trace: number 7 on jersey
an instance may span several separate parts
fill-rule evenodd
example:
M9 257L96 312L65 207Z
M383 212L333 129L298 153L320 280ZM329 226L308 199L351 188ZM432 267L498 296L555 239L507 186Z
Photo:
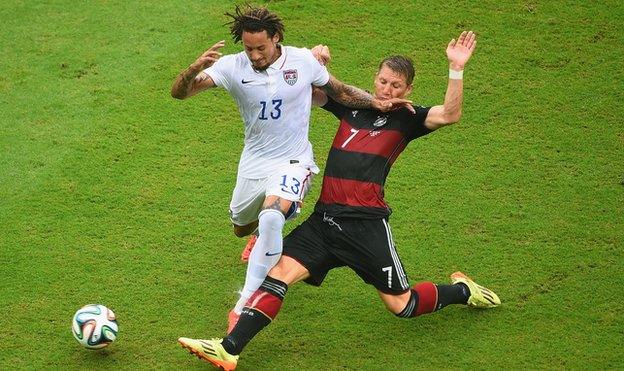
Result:
M348 137L342 145L341 148L345 148L348 143L356 136L359 131L359 129L353 129L352 127L351 132L352 134Z

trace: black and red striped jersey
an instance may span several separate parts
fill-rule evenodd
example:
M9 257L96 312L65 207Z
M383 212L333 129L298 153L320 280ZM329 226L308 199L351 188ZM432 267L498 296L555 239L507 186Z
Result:
M325 212L332 216L352 218L382 218L390 215L391 210L384 199L384 184L392 165L410 141L432 131L423 126L430 107L415 106L416 113L414 114L405 108L386 113L372 110L352 110L328 98L328 102L323 108L333 113L341 122L333 141L326 164L320 198L315 207L316 212Z

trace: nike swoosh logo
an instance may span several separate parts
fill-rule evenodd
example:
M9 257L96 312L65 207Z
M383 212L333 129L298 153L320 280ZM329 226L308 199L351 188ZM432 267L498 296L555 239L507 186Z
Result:
M273 256L278 255L281 253L279 252L274 253L266 252L265 255L268 256Z
M247 84L252 82L255 80L248 80L242 79L241 82L243 84Z

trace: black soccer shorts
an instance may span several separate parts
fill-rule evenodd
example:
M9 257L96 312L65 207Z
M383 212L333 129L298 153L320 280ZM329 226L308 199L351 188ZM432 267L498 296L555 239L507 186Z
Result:
M395 247L388 222L384 219L341 219L321 213L314 212L309 218L296 228L284 239L283 254L296 260L310 272L310 277L304 281L315 286L320 286L329 270L338 267L347 266L354 270L365 282L372 285L379 290L388 294L401 294L409 290L409 282Z

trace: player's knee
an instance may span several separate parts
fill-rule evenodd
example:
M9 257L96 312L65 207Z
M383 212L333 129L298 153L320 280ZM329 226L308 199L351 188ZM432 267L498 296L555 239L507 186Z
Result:
M381 294L381 297L387 310L394 314L398 316L404 311L406 307L410 305L411 299L411 291L406 293L400 294Z
M281 231L285 222L285 218L281 211L273 209L266 209L261 212L259 216L259 226L258 226L260 233L264 232L277 231Z
M244 237L249 235L253 233L258 227L258 222L257 220L245 225L238 225L233 223L233 231L236 236L240 238L240 237Z
M286 271L285 271L282 263L283 259L280 259L276 265L272 267L268 273L268 276L283 281L285 277Z
M277 264L269 271L268 276L286 283L286 284L290 285L297 282L309 277L309 273L306 268L294 259L287 256L281 256L281 257Z
M396 301L389 302L385 302L386 309L395 315L399 315L403 310L405 307L405 303L404 303L397 301Z
M244 237L252 233L253 231L253 229L250 230L249 226L240 226L234 225L233 231L235 235L235 236L240 237L238 238Z

